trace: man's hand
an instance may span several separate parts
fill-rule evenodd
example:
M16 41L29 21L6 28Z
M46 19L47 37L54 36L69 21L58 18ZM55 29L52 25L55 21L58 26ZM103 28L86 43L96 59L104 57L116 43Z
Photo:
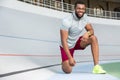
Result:
M76 63L74 59L72 58L70 58L69 61L70 66L75 66Z

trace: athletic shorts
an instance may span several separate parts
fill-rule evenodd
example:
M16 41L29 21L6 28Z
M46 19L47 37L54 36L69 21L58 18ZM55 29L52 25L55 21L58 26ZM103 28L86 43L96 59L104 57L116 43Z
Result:
M70 52L72 57L73 57L74 51L77 50L83 50L85 49L81 47L80 44L82 36L77 40L77 41L74 48L69 49ZM68 58L65 51L64 50L60 45L61 54L62 62L66 61L67 59L68 61Z

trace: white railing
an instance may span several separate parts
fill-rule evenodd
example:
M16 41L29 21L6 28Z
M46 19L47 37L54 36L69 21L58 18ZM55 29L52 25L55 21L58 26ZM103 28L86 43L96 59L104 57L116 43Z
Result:
M51 0L18 0L21 1L32 4L39 6L50 8L56 10L62 11L65 12L69 12L69 13L73 12L74 8L74 5L66 3L60 2L61 1ZM120 12L108 11L103 10L99 9L96 9L88 8L87 7L86 12L88 15L88 16L97 17L111 19L116 19L120 20Z
M94 9L88 8L87 7L86 12L89 16L96 17L104 18L111 19L116 19L120 20L120 12L108 11L98 9Z

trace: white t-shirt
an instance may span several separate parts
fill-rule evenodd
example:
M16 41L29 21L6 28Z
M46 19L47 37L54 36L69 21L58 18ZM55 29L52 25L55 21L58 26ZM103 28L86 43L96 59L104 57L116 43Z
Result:
M89 22L86 14L85 13L81 19L78 19L75 14L75 12L74 12L69 16L67 16L67 17L63 19L62 24L63 25L59 28L62 30L64 30L68 31L68 37L67 41L69 49L73 48L75 46L76 42L80 36L80 34L85 27ZM61 46L63 45L61 44L60 44Z

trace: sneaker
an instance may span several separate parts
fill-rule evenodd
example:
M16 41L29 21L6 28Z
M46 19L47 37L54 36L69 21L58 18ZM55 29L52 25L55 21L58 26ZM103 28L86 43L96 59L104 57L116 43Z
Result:
M96 65L95 67L94 65L93 72L95 74L106 74L106 71L104 70L103 69L100 65Z

